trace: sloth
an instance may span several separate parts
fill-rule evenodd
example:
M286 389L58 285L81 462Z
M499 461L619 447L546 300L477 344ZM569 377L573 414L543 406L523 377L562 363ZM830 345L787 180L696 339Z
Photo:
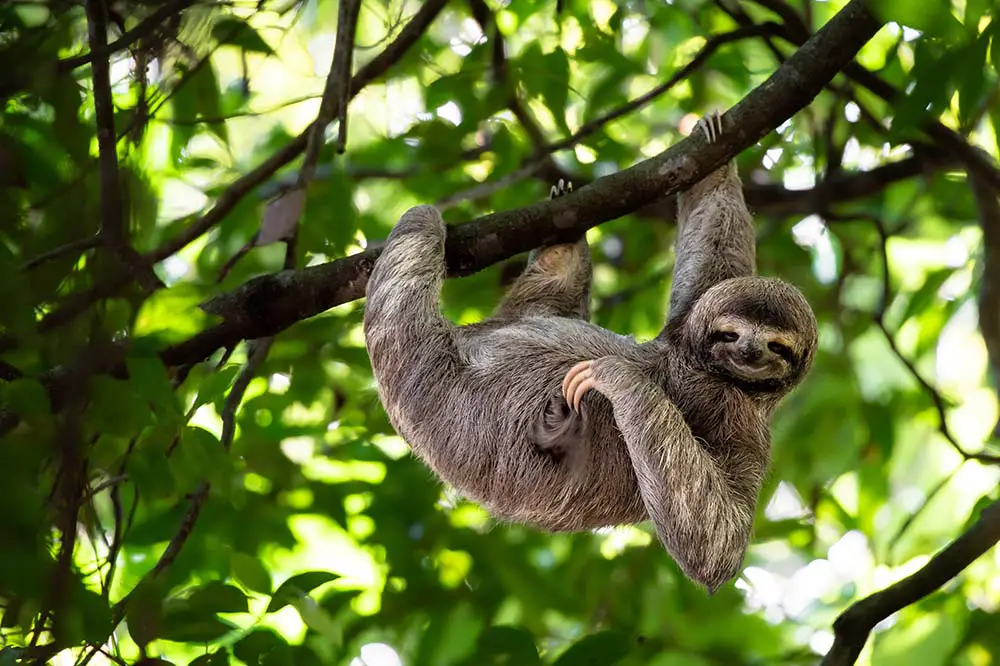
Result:
M748 547L758 498L770 461L770 422L775 408L810 370L817 342L816 318L801 291L783 280L756 276L754 228L734 162L727 163L680 195L675 264L666 323L657 337L642 343L589 322L591 260L585 238L536 250L491 317L472 325L456 326L442 315L439 300L445 273L445 224L437 209L422 204L407 211L394 227L367 283L364 336L380 398L396 431L439 478L498 518L552 532L585 530L651 521L659 540L687 576L712 594L738 573ZM696 127L710 143L723 131L718 113L700 119Z

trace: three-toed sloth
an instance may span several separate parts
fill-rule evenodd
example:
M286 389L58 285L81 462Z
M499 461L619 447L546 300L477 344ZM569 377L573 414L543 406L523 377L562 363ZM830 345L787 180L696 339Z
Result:
M667 322L657 338L641 343L588 322L591 266L587 240L537 249L491 318L476 324L458 327L442 316L439 301L445 266L445 224L436 208L418 205L405 213L392 231L370 277L364 319L366 342L380 396L393 426L415 452L444 481L500 518L552 531L584 530L651 520L660 541L689 577L713 592L738 573L748 546L758 497L770 460L770 420L780 400L799 384L811 366L817 341L816 317L800 291L783 280L755 276L755 233L735 165L731 161L680 195L676 257ZM723 125L718 113L699 120L698 127L711 143Z

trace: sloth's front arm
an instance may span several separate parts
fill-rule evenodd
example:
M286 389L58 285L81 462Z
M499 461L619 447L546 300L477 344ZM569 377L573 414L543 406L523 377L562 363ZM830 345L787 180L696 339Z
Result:
M577 364L566 376L563 389L569 403L576 405L587 390L594 389L610 400L616 422L628 448L644 505L660 540L688 576L704 585L712 594L739 571L749 542L757 497L762 480L744 467L742 476L722 467L692 434L682 414L661 388L630 362L620 357L609 356Z

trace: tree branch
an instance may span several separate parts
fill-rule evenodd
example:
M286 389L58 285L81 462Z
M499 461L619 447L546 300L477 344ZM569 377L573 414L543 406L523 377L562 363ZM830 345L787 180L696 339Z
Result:
M160 28L166 20L179 14L193 4L195 0L169 0L132 29L125 32L111 44L103 43L98 45L92 44L88 53L59 60L57 66L57 73L67 73L83 65L102 59L106 59L112 54L127 48L136 42L152 35Z
M615 174L597 180L569 196L487 216L449 228L447 243L448 273L453 276L467 275L540 245L574 237L592 227L631 212L662 197L688 188L727 160L747 148L812 101L827 83L879 29L882 24L866 10L863 0L852 0L766 81L725 114L723 139L709 146L699 135L687 138L661 154ZM171 365L205 358L218 348L244 338L264 337L278 332L300 320L362 296L379 249L370 248L360 253L319 266L254 278L232 292L217 297L204 306L210 312L225 314L225 321L163 352L163 360Z
M970 169L967 174L976 205L983 236L983 249L980 261L981 268L979 296L978 301L979 326L988 353L989 369L993 382L995 391L1000 392L1000 204L996 191L977 171ZM1000 420L992 432L993 438L1000 438Z
M129 244L117 154L117 141L114 123L114 109L111 89L109 60L105 57L94 57L92 64L92 72L97 138L98 142L101 195L101 225L99 234L103 242L118 258L128 274L147 290L153 290L161 285L150 267ZM96 53L107 47L107 8L104 0L91 0L86 3L87 20L91 50Z
M820 666L848 666L855 663L863 648L872 629L882 620L938 590L1000 541L1000 500L984 508L975 524L936 555L923 567L915 573L883 590L855 603L837 618L834 624L835 642L822 661Z

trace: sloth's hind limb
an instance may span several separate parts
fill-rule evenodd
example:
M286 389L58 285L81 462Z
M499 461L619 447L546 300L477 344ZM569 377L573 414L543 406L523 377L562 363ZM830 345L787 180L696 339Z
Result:
M530 254L527 265L506 293L490 321L510 321L532 316L555 316L589 320L590 310L590 290L592 278L592 267L589 247L584 234L574 241L549 245L536 249ZM561 180L550 190L550 200L573 192L571 184Z

